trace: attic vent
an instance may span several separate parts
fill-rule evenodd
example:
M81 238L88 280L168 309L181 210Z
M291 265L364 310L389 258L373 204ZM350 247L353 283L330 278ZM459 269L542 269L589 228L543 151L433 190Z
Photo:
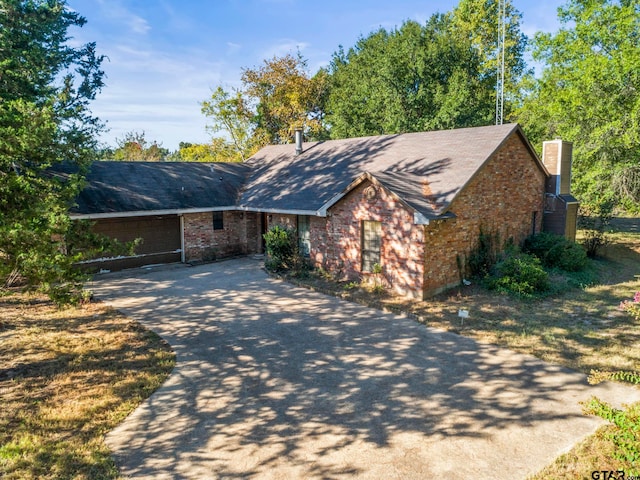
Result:
M377 195L377 190L372 184L364 189L363 194L366 199L370 201L375 199Z

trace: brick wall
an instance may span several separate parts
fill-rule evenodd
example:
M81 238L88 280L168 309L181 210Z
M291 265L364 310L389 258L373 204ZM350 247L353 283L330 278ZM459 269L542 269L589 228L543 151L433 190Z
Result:
M381 263L385 284L400 294L419 298L422 294L424 243L423 227L413 224L413 214L385 190L366 181L352 191L333 207L329 211L329 216L325 219L313 218L310 226L311 240L311 256L315 263L344 279L370 279L371 274L362 272L361 263L361 225L364 220L379 221L382 225ZM376 193L371 196L371 189Z
M197 261L208 261L237 255L257 253L259 246L259 231L258 214L253 212L224 211L223 216L223 229L213 230L213 216L212 212L188 214L183 215L184 230L185 258L186 262Z
M373 220L382 222L382 243L381 260L387 285L400 294L426 298L459 283L470 251L475 247L481 228L488 233L495 233L504 242L510 239L519 244L532 232L535 212L535 227L538 232L542 227L545 177L519 136L514 134L489 160L454 201L450 208L457 218L430 222L428 226L413 225L413 213L382 188L374 186L377 194L371 200L364 192L373 185L365 181L329 210L329 215L326 219L311 217L311 257L314 263L345 279L360 279L371 275L361 272L361 220Z
M498 152L494 154L451 205L450 211L456 215L455 219L432 222L425 228L426 246L425 252L424 289L425 298L459 283L460 273L457 257L464 265L470 251L476 246L481 226L486 233L497 233L502 243L512 238L515 243L520 243L533 231L533 212L537 212L535 220L537 233L541 230L543 214L545 175L536 164L534 160L518 135L512 135Z

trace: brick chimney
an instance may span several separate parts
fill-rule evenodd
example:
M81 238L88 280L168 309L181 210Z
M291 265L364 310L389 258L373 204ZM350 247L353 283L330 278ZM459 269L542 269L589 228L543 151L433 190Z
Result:
M577 224L577 215L579 203L571 194L572 143L557 139L543 142L542 161L550 175L546 182L545 190L546 196L543 229L566 237L571 240L575 240Z
M552 193L556 195L570 195L572 159L572 143L557 139L543 142L543 163L551 175L547 183L547 193Z

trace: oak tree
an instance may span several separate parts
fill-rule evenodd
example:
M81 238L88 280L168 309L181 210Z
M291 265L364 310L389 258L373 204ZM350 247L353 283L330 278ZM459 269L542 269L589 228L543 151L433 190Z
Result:
M492 122L495 109L494 82L482 73L482 59L468 35L461 33L455 29L450 15L435 14L423 25L408 20L400 28L389 31L382 28L361 39L346 52L342 49L335 53L330 67L331 83L327 105L327 117L332 137L337 138L483 125Z

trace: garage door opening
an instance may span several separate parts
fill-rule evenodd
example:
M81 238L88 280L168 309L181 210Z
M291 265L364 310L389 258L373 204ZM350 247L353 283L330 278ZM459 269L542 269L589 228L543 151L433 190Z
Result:
M108 270L113 271L155 264L175 263L181 261L181 229L180 218L177 214L169 216L151 216L101 219L97 220L93 227L95 233L102 234L122 242L130 242L139 238L143 241L136 249L136 255L96 259L84 264L90 271Z

